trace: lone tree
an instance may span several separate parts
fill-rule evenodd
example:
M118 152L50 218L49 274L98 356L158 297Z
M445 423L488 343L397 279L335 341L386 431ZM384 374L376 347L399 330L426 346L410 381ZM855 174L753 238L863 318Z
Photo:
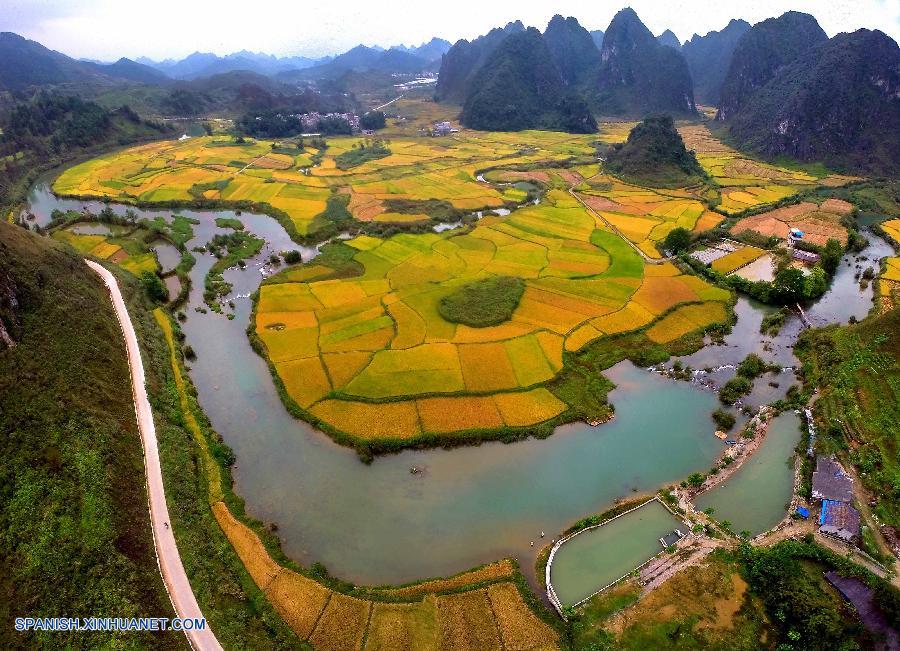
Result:
M665 237L663 244L664 248L677 254L686 250L691 245L691 235L689 231L682 227L676 227Z

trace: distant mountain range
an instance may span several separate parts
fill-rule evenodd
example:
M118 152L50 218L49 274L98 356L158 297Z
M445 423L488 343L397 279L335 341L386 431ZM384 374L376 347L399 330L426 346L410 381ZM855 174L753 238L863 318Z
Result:
M896 170L900 165L900 67L897 43L879 31L862 30L829 38L811 15L792 11L754 24L732 19L724 28L681 42L670 29L655 37L631 8L620 10L605 30L588 31L573 17L554 16L542 33L516 20L470 41L463 39L452 45L439 37L417 46L372 47L359 45L338 56L322 58L284 57L241 51L226 56L197 52L179 60L121 59L114 63L77 60L10 32L0 33L0 90L27 95L37 89L61 87L89 98L106 94L121 103L120 87L135 88L124 95L149 114L194 115L218 111L264 110L279 107L339 106L354 102L352 93L386 88L396 73L439 72L434 99L463 106L462 123L488 129L548 128L581 131L590 128L595 115L641 117L662 112L685 118L696 114L695 101L717 108L717 120L737 145L771 158L784 155L862 171ZM315 80L324 99L303 90Z
M349 70L363 71L370 70L392 73L414 73L438 68L441 56L451 47L449 42L437 37L416 47L398 46L387 49L360 45L338 56L315 59L304 57L284 57L244 51L222 56L211 53L196 52L180 60L154 61L144 57L134 60L123 58L112 64L74 59L11 32L0 32L0 90L21 91L29 88L70 84L108 85L125 82L153 85L167 85L176 80L192 80L238 71L250 72L270 77L281 76L283 81L336 77Z

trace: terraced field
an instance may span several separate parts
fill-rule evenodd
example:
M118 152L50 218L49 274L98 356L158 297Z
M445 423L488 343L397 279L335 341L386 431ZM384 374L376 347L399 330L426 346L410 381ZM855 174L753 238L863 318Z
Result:
M652 258L661 258L657 245L676 227L699 231L713 227L723 219L722 215L709 211L699 199L689 190L666 190L646 188L628 184L609 175L597 174L578 187L578 196L589 206L615 227L627 238L638 246L643 253Z
M467 234L400 234L384 240L362 235L343 244L362 273L351 278L338 270L333 278L320 260L304 270L291 269L263 283L256 306L255 331L286 392L305 418L355 441L392 441L410 445L425 439L439 442L462 432L491 432L527 428L562 417L571 406L549 386L564 367L564 353L577 351L593 340L645 328L678 305L691 303L700 309L670 315L678 324L660 323L659 341L670 341L690 331L726 320L729 294L667 263L645 267L639 255L566 192L552 189L540 204L517 210L507 216L486 216ZM501 276L523 278L525 290L507 322L479 328L446 321L437 309L442 298L475 280ZM303 280L302 272L317 274Z
M713 137L705 126L701 125L681 126L679 131L688 149L694 150L700 163L710 176L721 188L718 209L725 214L737 214L749 209L773 203L796 194L804 189L818 185L837 186L849 182L853 178L834 174L823 177L816 177L806 172L784 168L748 159Z
M591 137L545 132L497 133L468 133L446 138L395 138L390 141L391 155L345 170L338 169L334 158L348 151L361 140L356 137L330 137L325 152L262 140L239 143L230 138L215 136L148 144L88 161L65 171L54 183L54 192L67 196L104 197L125 203L162 204L208 202L258 207L279 218L285 226L301 235L312 234L327 225L327 201L334 191L349 195L349 211L360 221L413 222L428 218L415 202L439 201L454 209L468 211L495 208L521 201L522 197L476 181L476 171L501 165L524 164L592 155ZM406 202L403 213L391 209L390 200ZM313 167L311 157L321 152L321 164Z

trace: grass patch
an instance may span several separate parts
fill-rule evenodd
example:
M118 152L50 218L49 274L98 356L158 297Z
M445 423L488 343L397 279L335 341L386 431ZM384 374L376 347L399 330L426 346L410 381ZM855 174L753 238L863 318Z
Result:
M442 298L438 305L438 311L443 318L452 323L459 323L473 327L480 328L498 325L509 319L517 306L524 292L525 284L521 278L508 276L498 276L471 283Z

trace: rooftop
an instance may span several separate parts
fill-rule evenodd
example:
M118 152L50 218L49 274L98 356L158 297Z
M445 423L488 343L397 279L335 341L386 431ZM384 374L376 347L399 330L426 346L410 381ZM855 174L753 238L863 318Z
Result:
M824 500L822 506L819 522L822 531L848 541L860 534L860 515L858 511L847 503L828 500Z
M852 479L844 472L842 467L835 460L821 456L817 460L817 465L812 478L812 497L815 499L830 500L848 503L852 501L853 491Z

